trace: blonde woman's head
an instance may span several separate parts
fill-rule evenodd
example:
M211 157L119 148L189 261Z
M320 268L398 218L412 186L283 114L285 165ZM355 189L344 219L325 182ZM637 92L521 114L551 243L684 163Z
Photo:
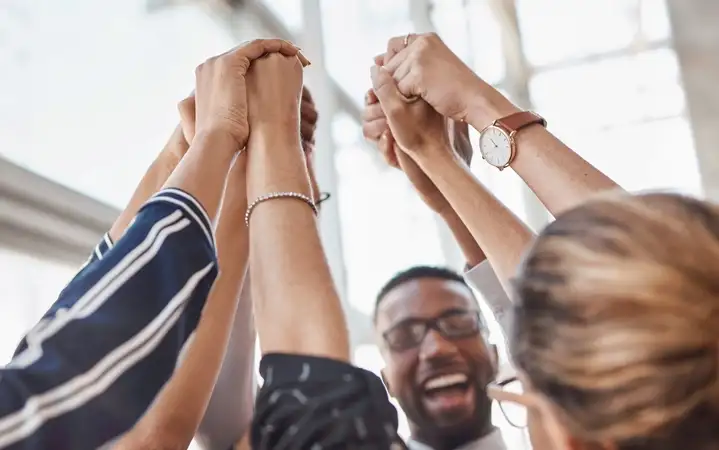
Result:
M647 194L643 195L618 195L594 200L561 216L541 233L527 257L516 282L517 303L511 351L517 365L533 391L545 400L554 417L579 448L698 450L719 448L719 208L708 203L678 195Z

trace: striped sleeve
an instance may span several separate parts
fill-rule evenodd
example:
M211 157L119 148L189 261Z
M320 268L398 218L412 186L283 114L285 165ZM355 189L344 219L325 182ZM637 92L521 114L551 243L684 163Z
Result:
M104 242L84 269L70 282L57 301L62 307L53 309L25 338L26 345L0 373L0 449L27 449L44 448L81 450L98 448L125 432L140 418L172 373L180 350L196 327L205 301L217 273L215 246L211 223L204 209L191 195L176 189L168 189L160 192L146 203L118 243Z

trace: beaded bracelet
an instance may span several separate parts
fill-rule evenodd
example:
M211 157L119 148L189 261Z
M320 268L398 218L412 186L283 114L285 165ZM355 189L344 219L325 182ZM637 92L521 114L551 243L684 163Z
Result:
M312 209L315 215L319 213L316 205L312 199L306 195L295 192L275 192L263 195L255 199L247 208L245 216L245 222L248 227L251 214L255 207L266 201L281 198L291 198L300 200L308 204Z

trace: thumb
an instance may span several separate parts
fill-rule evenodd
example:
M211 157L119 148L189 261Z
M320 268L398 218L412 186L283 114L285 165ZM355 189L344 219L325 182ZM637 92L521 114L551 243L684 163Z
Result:
M400 92L394 79L388 70L381 66L374 65L371 69L371 75L373 88L374 92L380 103L385 113L389 116L394 116L406 106L403 95Z

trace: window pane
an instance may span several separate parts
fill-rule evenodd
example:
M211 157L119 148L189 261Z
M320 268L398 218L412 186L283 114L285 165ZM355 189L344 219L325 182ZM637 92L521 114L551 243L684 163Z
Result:
M262 0L262 3L264 3L272 13L276 15L284 24L287 28L293 32L298 32L302 30L303 26L303 21L302 0Z
M506 70L504 56L502 49L501 32L496 17L489 7L489 3L485 0L470 0L468 3L467 16L471 25L470 30L470 37L472 45L472 51L473 67L482 78L489 83L494 84L501 82L505 77Z
M667 8L666 0L641 0L641 9L640 24L641 30L645 38L649 40L656 40L669 39L671 35L671 29L669 15Z
M683 116L667 119L616 127L592 132L588 131L576 132L566 128L566 132L558 130L559 135L580 154L628 190L657 189L667 189L676 190L691 194L700 195L702 191L696 155L689 123Z
M432 1L430 17L432 23L444 42L461 58L465 61L469 63L472 57L471 43L469 41L469 33L470 29L466 14L466 10L462 0L444 0L438 1Z
M373 62L373 57L385 51L389 38L406 34L413 30L409 18L408 0L323 0L321 5L323 16L323 29L328 71L337 81L358 103L362 103L364 94L370 86L369 70Z
M642 30L646 32L644 39L662 39L668 37L668 22L664 0L641 1L613 0L598 1L588 0L554 0L549 8L548 3L534 0L518 0L518 11L523 41L527 56L531 64L544 65L570 58L622 49L643 37L639 34Z
M341 145L336 155L336 163L338 174L338 197L347 276L348 300L358 311L369 314L373 311L375 297L381 286L397 272L418 264L444 265L446 261L443 255L433 214L423 203L400 171L386 166L375 149L359 141L359 127L346 117L341 116L333 124L336 136L343 133L345 145ZM348 134L358 137L348 142Z
M162 147L178 121L176 103L189 93L194 85L194 68L210 55L227 50L235 40L200 7L191 5L171 7L147 13L145 0L98 2L91 0L71 0L59 2L46 0L11 0L0 3L0 23L11 24L1 29L0 60L4 62L1 78L6 88L0 98L0 154L23 166L70 187L117 206L124 205L143 172ZM243 27L249 35L257 34L249 27Z
M624 57L602 60L569 68L559 69L540 73L531 80L530 88L534 105L548 120L552 127L560 123L562 127L578 129L594 128L637 121L649 118L662 118L682 114L685 104L676 57L671 49L667 48Z
M2 296L0 296L0 365L4 365L10 360L15 349L24 335L42 316L57 298L60 292L71 279L78 268L55 262L38 258L6 248L0 248L0 286L2 286Z
M503 57L500 31L497 21L486 0L460 0L444 1L434 0L432 6L432 20L438 33L449 47L484 79L491 84L499 83L505 77L505 66Z

